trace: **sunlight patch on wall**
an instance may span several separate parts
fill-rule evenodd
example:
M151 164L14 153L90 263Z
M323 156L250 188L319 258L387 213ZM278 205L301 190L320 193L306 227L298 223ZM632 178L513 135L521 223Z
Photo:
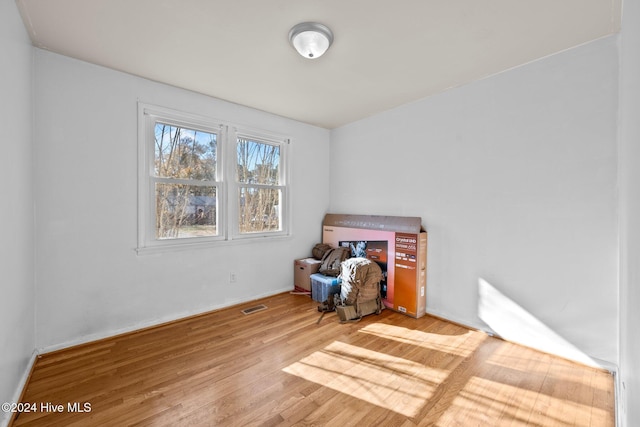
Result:
M283 369L283 371L384 408L409 417L416 416L437 387L447 377L448 372L423 365L412 361L340 342L336 341L324 348Z
M478 313L480 318L503 339L528 346L551 354L555 354L591 366L601 367L600 365L569 342L555 332L518 304L506 296L485 280L480 277L478 286L479 290Z

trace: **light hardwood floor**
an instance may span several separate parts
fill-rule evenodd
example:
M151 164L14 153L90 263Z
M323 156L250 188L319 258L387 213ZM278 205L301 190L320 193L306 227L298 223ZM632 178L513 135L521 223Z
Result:
M613 379L609 372L584 366L497 339L430 316L415 319L387 310L354 323L340 324L335 313L326 314L318 325L317 303L305 296L283 294L157 327L39 356L21 401L36 405L36 411L15 416L13 426L238 426L245 425L268 426L282 425L383 426L614 426ZM269 309L244 316L240 310L262 303ZM63 412L52 412L45 404L63 405ZM69 412L69 403L73 409L81 408L87 412Z

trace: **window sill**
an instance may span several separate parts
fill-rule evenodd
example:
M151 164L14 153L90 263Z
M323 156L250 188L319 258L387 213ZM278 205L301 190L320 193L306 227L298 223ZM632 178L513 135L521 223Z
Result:
M281 234L283 235L269 236L262 235L258 236L250 236L227 240L221 240L198 242L172 243L151 246L137 247L135 250L138 256L154 255L177 252L209 249L246 244L265 242L284 241L293 239L291 234Z

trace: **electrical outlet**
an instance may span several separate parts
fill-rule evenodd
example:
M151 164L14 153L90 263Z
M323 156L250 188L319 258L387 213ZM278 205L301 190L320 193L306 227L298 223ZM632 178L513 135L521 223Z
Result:
M229 282L232 283L236 283L237 279L236 273L235 272L231 272L229 275Z

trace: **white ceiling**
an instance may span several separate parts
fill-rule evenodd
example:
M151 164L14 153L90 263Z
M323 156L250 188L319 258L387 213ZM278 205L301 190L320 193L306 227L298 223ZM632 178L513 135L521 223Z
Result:
M16 0L35 46L89 62L327 128L333 128L499 72L619 31L622 0L20 0ZM300 57L287 41L290 27L302 21L317 21L330 27L336 36L332 46L322 58L311 60Z

